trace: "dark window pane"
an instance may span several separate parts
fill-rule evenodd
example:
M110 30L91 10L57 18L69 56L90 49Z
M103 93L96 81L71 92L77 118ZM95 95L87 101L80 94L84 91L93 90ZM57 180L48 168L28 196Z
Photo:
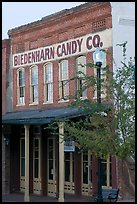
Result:
M25 176L25 158L22 158L21 161L21 176Z
M39 154L39 152L37 151L35 151L35 158L38 158Z
M112 186L112 164L110 162L110 186Z
M53 160L49 160L49 179L53 180Z
M83 161L88 161L88 154L83 154Z
M74 183L74 159L72 165L73 163L73 168L72 166L73 170L72 168L73 173L72 178L73 176L72 180Z
M37 102L38 100L38 86L37 85L33 85L32 88L32 100L33 102Z
M53 159L53 150L51 150L53 149L49 150L49 159Z
M83 182L84 184L88 184L88 162L83 162Z
M52 148L53 144L53 140L49 139L49 146L51 146Z
M38 139L35 139L35 148L39 148L38 147L39 142Z
M25 82L24 77L24 71L19 71L19 86L24 86Z
M107 167L106 163L102 163L101 166L101 172L102 184L103 186L107 186Z
M24 87L20 87L20 97L24 97Z
M71 162L67 161L65 163L65 181L70 181L70 163Z
M36 126L34 128L34 132L37 133L41 132L40 131L40 127Z
M53 140L49 140L49 159L53 159Z
M21 139L21 157L25 157L25 139Z
M65 152L65 162L66 160L70 161L70 153L69 152Z
M38 178L38 159L34 159L34 178Z

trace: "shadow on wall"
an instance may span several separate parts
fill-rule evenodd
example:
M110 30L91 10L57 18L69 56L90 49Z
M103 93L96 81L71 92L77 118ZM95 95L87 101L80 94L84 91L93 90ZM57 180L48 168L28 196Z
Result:
M120 189L120 197L123 199L130 199L135 198L135 161L131 159L128 158L128 159L122 161L120 160L118 161L119 165L119 181L118 185Z

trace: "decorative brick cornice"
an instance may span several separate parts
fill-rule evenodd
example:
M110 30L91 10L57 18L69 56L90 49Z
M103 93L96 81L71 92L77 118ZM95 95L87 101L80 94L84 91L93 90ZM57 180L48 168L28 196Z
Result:
M31 23L26 24L18 27L16 27L12 29L8 30L8 34L10 37L13 33L17 33L23 31L27 29L30 29L43 24L43 23L48 22L48 23L54 20L54 21L58 19L74 13L77 13L83 11L85 9L89 9L87 8L92 7L108 3L110 2L88 2L86 3L85 3L75 7L73 7L70 9L65 9L61 11L55 13L44 17L42 18L40 19L42 20L35 21Z

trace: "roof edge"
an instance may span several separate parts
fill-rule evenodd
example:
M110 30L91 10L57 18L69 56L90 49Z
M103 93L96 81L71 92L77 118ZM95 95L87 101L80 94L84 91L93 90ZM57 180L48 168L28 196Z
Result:
M75 7L73 7L69 9L65 9L58 12L56 12L47 16L43 17L39 20L26 24L7 30L9 31L7 32L9 36L13 34L11 33L18 32L25 30L27 28L29 29L30 27L30 29L37 25L39 25L47 21L51 21L56 19L62 16L62 15L65 16L66 16L75 12L82 10L86 8L89 8L90 4L92 6L97 6L95 5L107 3L109 2L86 2L86 3L79 5Z

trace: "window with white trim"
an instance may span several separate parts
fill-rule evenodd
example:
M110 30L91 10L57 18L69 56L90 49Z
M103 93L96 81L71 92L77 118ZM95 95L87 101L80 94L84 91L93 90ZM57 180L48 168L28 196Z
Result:
M66 60L64 60L60 62L59 67L59 98L60 100L64 100L67 99L67 98L69 94L69 90L68 75L68 61Z
M101 170L102 184L103 187L109 187L107 188L112 187L112 160L110 155L106 160L104 159L101 160Z
M45 64L44 67L44 102L47 103L52 103L53 101L53 70L52 63L47 63L49 64Z
M31 85L29 86L31 86L30 89L31 103L38 103L38 68L35 64L35 66L31 67L30 71L31 77L30 76L31 81Z
M86 65L85 67L86 63L86 58L85 56L81 56L77 58L76 61L77 77L78 75L77 84L77 89L78 95L82 98L86 98L87 96L87 89L84 89L84 85L85 81L84 78L84 74L86 74Z
M24 68L19 68L17 72L17 94L18 102L16 102L20 105L24 104L25 102L25 77Z

